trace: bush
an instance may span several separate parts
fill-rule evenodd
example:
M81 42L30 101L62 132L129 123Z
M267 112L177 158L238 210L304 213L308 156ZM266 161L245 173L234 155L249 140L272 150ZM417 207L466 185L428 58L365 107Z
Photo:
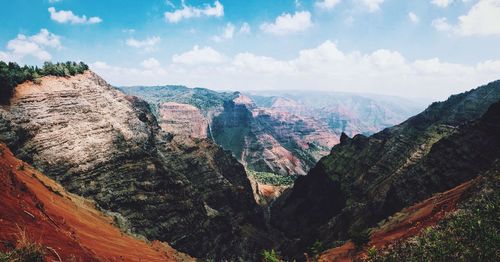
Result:
M352 228L349 233L350 238L353 243L354 243L355 247L359 249L368 243L370 239L370 234L368 229L358 226L353 228Z
M43 262L45 258L45 254L44 247L38 243L31 241L27 234L25 230L18 227L17 241L15 249L9 252L4 253L0 252L0 262Z
M58 63L54 64L50 62L45 62L42 68L26 65L21 67L16 63L12 62L6 63L0 60L0 104L8 104L16 86L26 81L32 81L39 84L40 82L40 77L51 75L56 76L71 76L83 73L90 68L83 62L78 63L74 62Z
M266 262L278 262L282 261L277 252L273 249L269 251L268 250L264 250L262 256L263 254L263 261Z
M325 245L320 240L316 240L312 246L308 248L309 254L315 258L316 260L320 254L324 251L326 250Z

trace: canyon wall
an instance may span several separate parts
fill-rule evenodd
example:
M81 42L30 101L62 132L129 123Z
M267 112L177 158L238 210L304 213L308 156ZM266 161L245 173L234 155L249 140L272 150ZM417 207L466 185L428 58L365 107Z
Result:
M101 209L115 215L117 224L127 231L145 236L149 239L166 241L177 249L199 258L222 260L254 259L270 242L265 235L265 224L260 210L253 198L251 186L244 169L232 156L210 141L174 136L161 130L147 103L137 98L128 96L112 87L94 73L88 71L73 77L42 77L40 85L29 82L18 85L9 106L0 107L0 140L5 141L18 157L31 164L63 185L68 191L94 200ZM256 234L248 234L249 229Z

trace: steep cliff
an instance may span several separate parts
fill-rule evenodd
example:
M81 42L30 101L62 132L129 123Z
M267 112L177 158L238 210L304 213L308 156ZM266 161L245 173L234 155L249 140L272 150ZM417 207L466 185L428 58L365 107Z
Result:
M143 260L152 261L192 261L193 259L176 251L164 243L156 242L149 244L144 241L122 233L118 228L113 226L113 218L95 209L93 202L66 192L62 186L45 176L29 165L15 158L5 144L0 144L0 217L0 251L11 252L13 248L21 249L31 245L40 245L39 249L47 261L139 261Z
M330 154L322 159L310 172L308 176L298 178L291 193L281 198L274 206L272 217L275 226L282 229L289 237L302 239L291 244L285 252L294 256L300 256L299 250L303 250L317 239L334 246L336 241L348 239L354 232L371 226L407 206L424 199L437 192L442 192L471 179L491 167L493 162L499 158L500 140L500 104L500 80L462 94L451 96L447 101L433 104L423 112L394 127L386 129L370 137L358 135L351 139L344 134L341 138L341 143L333 148Z
M174 135L180 135L189 136L195 138L207 138L207 134L208 122L199 109L189 104L182 104L171 102L167 102L159 104L159 124L162 130L163 130Z
M320 123L308 118L299 117L290 113L258 108L249 97L240 94L234 101L229 101L225 103L223 112L213 118L212 131L214 140L224 148L228 149L250 169L258 171L271 172L283 175L303 175L323 156L327 154L330 148L338 142L337 136Z
M183 138L180 144L177 137L161 131L146 102L126 95L110 86L94 73L89 71L73 77L42 77L40 85L28 82L17 86L9 106L0 107L0 140L5 141L17 156L30 163L63 185L68 191L95 200L99 207L115 215L117 224L126 230L145 236L149 239L166 241L177 249L199 258L228 259L253 259L268 242L261 232L265 232L262 214L254 201L251 187L242 165L219 147L207 140L196 141L189 138Z

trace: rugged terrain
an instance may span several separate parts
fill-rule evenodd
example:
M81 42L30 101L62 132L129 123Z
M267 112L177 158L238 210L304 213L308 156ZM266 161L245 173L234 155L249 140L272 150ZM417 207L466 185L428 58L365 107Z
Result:
M191 106L198 108L205 117L208 127L207 136L226 149L230 150L234 156L250 170L261 172L269 172L282 175L305 175L320 158L328 154L332 146L338 143L341 132L345 132L349 135L361 134L371 134L384 128L401 122L421 109L416 102L384 97L376 99L365 96L340 93L326 93L316 92L291 95L286 93L261 95L253 93L249 95L239 93L217 92L201 88L188 88L180 86L162 86L158 87L121 87L124 92L143 98L150 103L153 108L168 108L170 103L185 104L184 108ZM175 134L189 134L192 129L202 129L205 124L197 114L188 113L181 116L174 110L157 110L159 119L163 119L162 128Z
M9 252L16 247L18 251L24 248L27 253L29 245L38 245L41 252L47 261L192 261L193 259L176 251L164 243L157 242L149 243L125 234L112 225L112 218L95 209L94 202L66 192L63 187L22 161L16 158L4 144L0 144L0 198L2 202L0 206L0 251Z
M283 230L290 239L298 239L286 245L283 252L293 257L302 257L302 252L319 239L326 247L337 246L339 240L346 240L372 226L403 208L429 197L434 193L443 192L471 179L493 167L493 163L499 158L500 142L500 80L462 94L452 96L446 101L433 104L423 112L394 127L386 129L369 137L358 135L350 138L343 133L340 143L310 171L308 175L297 179L291 192L281 197L273 207L272 214L273 225Z
M166 241L177 249L199 258L224 259L254 259L264 247L271 245L265 234L266 230L263 215L253 198L252 189L243 167L232 156L210 141L173 136L161 130L147 103L137 98L127 96L109 85L94 73L88 71L72 77L42 77L39 84L27 82L17 86L9 105L0 107L0 139L10 147L15 155L32 165L60 183L72 193L95 200L99 208L115 217L115 221L123 230L144 236L148 239Z

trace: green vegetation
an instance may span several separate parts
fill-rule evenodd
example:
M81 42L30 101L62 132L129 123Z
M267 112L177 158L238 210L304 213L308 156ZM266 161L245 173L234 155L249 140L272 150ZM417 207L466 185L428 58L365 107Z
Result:
M200 109L205 116L213 109L222 107L224 102L230 100L234 99L235 95L234 93L218 92L202 88L189 88L182 86L153 86L151 87L136 86L132 87L118 87L125 93L139 97L143 99L152 105L157 107L158 104L168 102L173 102L192 105Z
M270 250L264 250L262 255L263 257L263 261L266 262L278 262L282 261L278 254L277 253L274 249Z
M316 260L318 259L320 254L324 251L326 250L326 248L324 244L320 240L316 240L312 246L308 248L309 255L310 255Z
M44 248L41 244L31 241L27 234L25 230L18 227L19 232L17 235L18 239L15 247L12 251L4 253L0 251L0 262L44 262L45 252Z
M50 62L45 62L42 68L26 65L22 67L13 62L6 63L0 60L0 104L8 104L16 86L26 81L32 81L39 84L40 77L51 75L54 76L71 76L82 73L86 70L88 70L88 66L82 62L78 63L74 62L58 63L54 64Z
M499 206L500 192L498 189L498 179L491 187L479 192L478 196L465 203L464 207L443 221L435 227L426 229L422 234L414 238L398 243L390 248L370 257L367 261L500 261L500 210Z
M247 174L251 177L252 177L258 182L262 184L272 185L277 186L283 186L292 185L297 177L298 176L285 176L273 173L267 172L260 172L252 170L247 170Z
M355 247L359 249L368 243L370 239L370 234L369 230L363 227L359 226L354 226L349 232L349 236L352 242L354 243Z

